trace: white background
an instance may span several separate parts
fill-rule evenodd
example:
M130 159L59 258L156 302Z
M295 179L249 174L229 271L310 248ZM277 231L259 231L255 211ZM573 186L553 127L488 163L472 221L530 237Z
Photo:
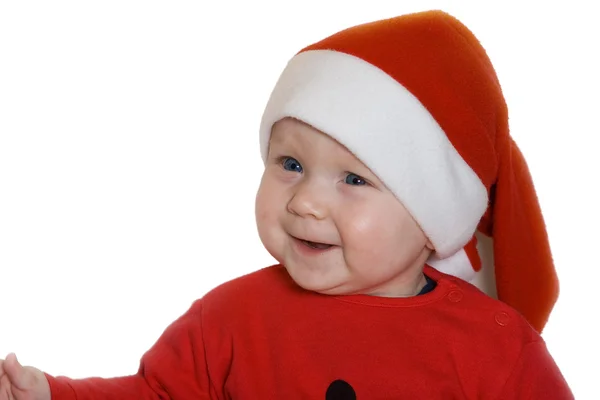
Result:
M135 374L140 358L170 323L188 308L192 301L220 283L273 263L255 233L253 201L262 169L258 145L258 124L268 95L288 59L301 48L343 28L363 22L431 8L441 8L455 15L471 28L486 47L501 80L510 109L512 133L529 162L545 216L561 284L561 296L543 336L578 399L600 399L598 328L599 305L598 212L599 63L598 58L600 31L590 6L572 1L535 6L516 6L520 2L369 1L351 2L271 1L111 1L93 2L57 1L0 1L0 357L15 351L22 361L49 372L77 377Z

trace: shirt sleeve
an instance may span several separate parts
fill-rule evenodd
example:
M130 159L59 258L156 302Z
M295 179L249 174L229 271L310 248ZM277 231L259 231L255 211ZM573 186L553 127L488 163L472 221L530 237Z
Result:
M505 384L499 399L521 400L530 399L561 400L575 399L561 372L548 351L545 342L539 337L536 341L530 342L524 346L512 372Z
M189 399L206 400L215 398L209 377L203 338L202 319L202 304L200 299L181 317L168 326L156 343L142 357L137 375L105 379L101 378L73 379L46 375L50 386L52 400L123 400L137 399L141 400L160 399Z

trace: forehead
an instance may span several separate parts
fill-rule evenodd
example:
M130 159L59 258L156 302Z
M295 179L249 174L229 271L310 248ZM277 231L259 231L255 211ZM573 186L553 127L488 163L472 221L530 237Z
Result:
M289 149L300 152L307 152L313 155L327 154L328 158L337 157L349 158L358 161L354 155L340 143L326 134L318 130L303 122L290 118L286 118L277 122L273 127L270 142L270 148L278 148Z

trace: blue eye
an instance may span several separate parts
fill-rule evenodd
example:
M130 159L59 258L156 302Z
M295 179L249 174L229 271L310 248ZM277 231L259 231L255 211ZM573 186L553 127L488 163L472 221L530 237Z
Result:
M355 174L351 173L350 173L346 176L345 183L351 185L359 186L367 184L366 183L366 181L361 177Z
M285 170L297 172L302 173L303 169L299 162L295 159L290 157L284 157L282 163L283 167Z

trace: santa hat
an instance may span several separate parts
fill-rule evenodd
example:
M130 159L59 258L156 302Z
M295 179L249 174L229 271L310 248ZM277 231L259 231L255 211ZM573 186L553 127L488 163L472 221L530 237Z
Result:
M558 296L558 285L542 214L525 160L509 134L507 107L494 69L485 51L473 34L455 18L441 11L428 11L364 24L344 30L303 49L290 60L279 79L267 104L260 127L261 156L266 160L272 124L285 117L296 118L327 134L342 144L375 173L397 197L422 228L434 246L436 255L427 262L437 269L469 281L473 279L480 265L476 250L475 234L477 229L493 239L495 277L497 297L517 310L541 333Z

